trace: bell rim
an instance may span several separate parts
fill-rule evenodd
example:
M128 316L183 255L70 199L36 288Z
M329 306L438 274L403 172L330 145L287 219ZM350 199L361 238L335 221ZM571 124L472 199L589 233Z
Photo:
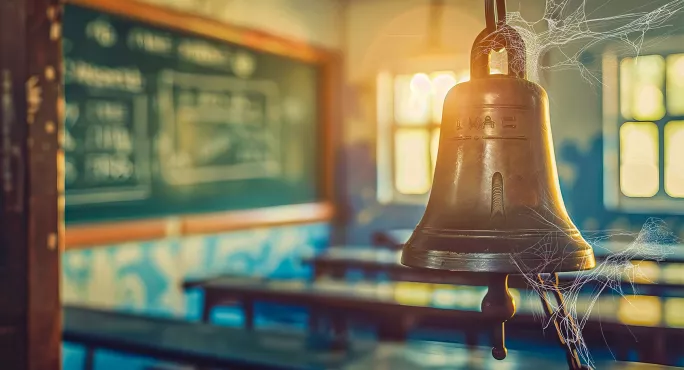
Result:
M410 249L402 251L401 264L408 267L435 270L462 272L497 272L511 274L574 272L590 270L596 266L596 261L592 248L578 250L558 257L559 262L549 262L548 258L532 257L530 253L462 253L450 251L428 250L420 250Z
M551 235L559 234L577 236L581 236L581 232L576 227L558 228L545 230L535 229L523 229L517 228L508 230L504 229L497 230L485 229L480 230L474 229L466 229L439 228L432 226L421 226L419 225L413 233L414 234L418 232L426 234L439 233L440 236L458 237L461 236L470 237L474 236L491 237L499 237L502 235L514 235L522 237L530 236Z

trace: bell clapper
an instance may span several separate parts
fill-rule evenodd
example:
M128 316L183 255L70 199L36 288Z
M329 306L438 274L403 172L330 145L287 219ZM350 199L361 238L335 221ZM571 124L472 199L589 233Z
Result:
M507 352L505 345L505 322L514 316L515 312L515 303L513 298L508 289L508 274L492 274L490 280L487 293L483 299L481 306L481 310L486 317L500 322L500 328L495 329L493 335L493 341L492 356L499 361L505 359Z
M578 333L578 328L575 324L572 316L568 314L563 297L558 285L559 281L558 274L553 273L545 278L542 274L538 274L538 281L542 284L539 293L541 300L542 306L547 317L553 320L556 329L559 342L566 352L566 356L569 368L572 370L579 370L590 369L589 367L581 364L577 349L577 345L574 341L567 342L562 333ZM554 316L553 308L546 294L548 290L554 295L558 309L558 313Z

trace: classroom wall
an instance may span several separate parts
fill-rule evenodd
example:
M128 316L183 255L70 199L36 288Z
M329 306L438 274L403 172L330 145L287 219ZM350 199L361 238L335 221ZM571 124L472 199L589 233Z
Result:
M334 49L340 49L342 45L342 23L343 1L339 0L223 0L142 0L145 2L174 9L185 12L198 14L234 25L242 26L267 32L276 35Z

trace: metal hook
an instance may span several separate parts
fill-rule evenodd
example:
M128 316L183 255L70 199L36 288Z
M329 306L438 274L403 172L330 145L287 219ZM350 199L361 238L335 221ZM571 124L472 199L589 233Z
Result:
M506 0L485 0L485 11L486 27L489 32L494 32L501 26L506 24Z

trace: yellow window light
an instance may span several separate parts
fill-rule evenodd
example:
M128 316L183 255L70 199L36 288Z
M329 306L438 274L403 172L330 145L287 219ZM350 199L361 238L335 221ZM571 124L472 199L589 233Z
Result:
M620 301L617 318L623 323L628 325L649 326L656 326L660 324L662 317L662 307L660 298L653 296L634 296L631 295L623 297Z
M429 143L429 132L424 130L404 129L397 129L395 137L394 157L395 159L395 184L396 188L400 193L407 194L424 194L429 191L431 184L431 170L430 165L431 161L428 157L430 154L428 147Z
M666 124L664 130L664 140L665 158L664 163L665 169L665 191L669 196L679 198L684 198L684 121L671 121ZM684 93L681 98L684 102Z
M684 298L667 298L664 305L665 319L665 324L670 327L684 328Z
M629 197L652 197L659 191L659 156L658 127L652 122L629 122L623 124L620 129L620 187L623 194Z
M395 284L394 297L397 303L405 305L418 306L428 306L432 300L432 288L430 284L407 282L399 282Z
M667 102L667 110L670 115L684 115L684 54L668 55L667 62L667 76L666 80Z

